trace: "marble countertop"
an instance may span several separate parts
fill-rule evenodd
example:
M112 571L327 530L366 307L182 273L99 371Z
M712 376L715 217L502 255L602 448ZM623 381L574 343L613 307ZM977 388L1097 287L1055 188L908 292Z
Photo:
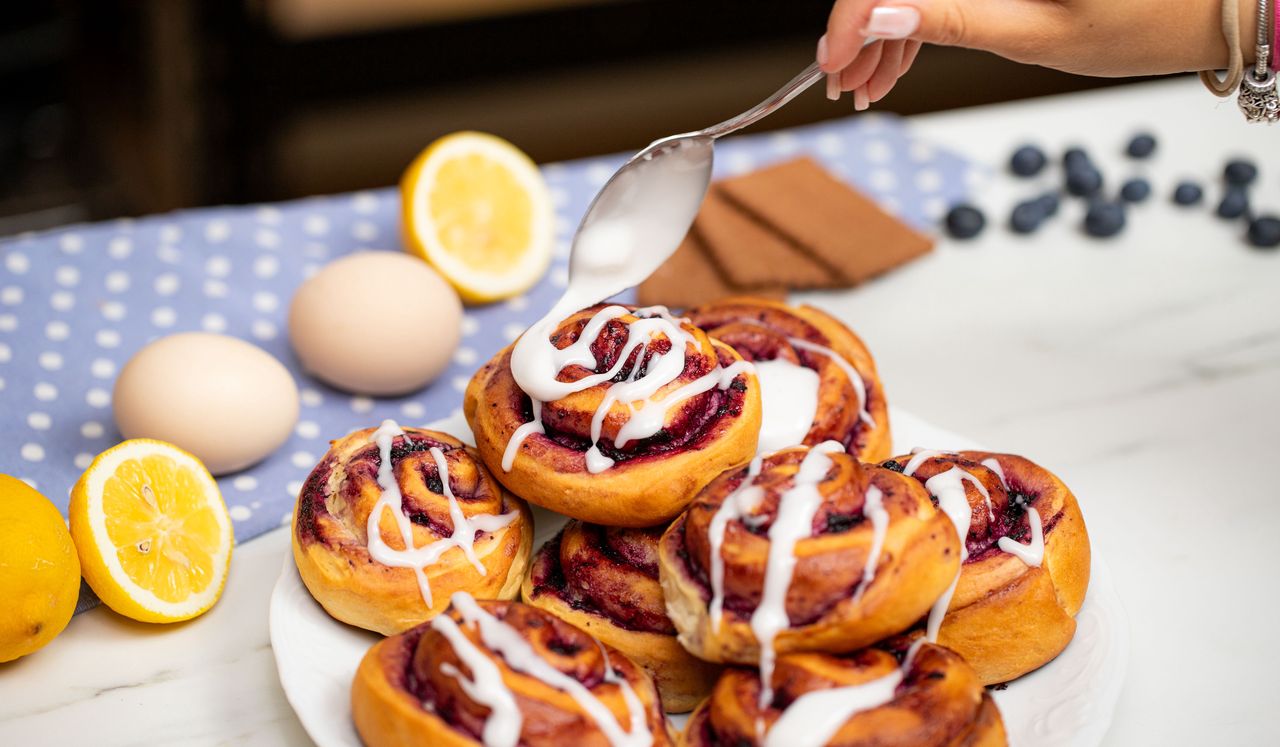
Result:
M1229 155L1252 154L1264 171L1255 193L1260 207L1280 212L1280 170L1272 171L1280 130L1243 125L1232 103L1216 101L1190 78L918 117L911 121L919 135L999 169L1012 146L1027 139L1057 150L1070 143L1087 146L1113 183L1139 169L1118 156L1129 133L1143 127L1160 137L1159 157L1142 169L1156 187L1153 201L1130 212L1128 230L1109 242L1089 241L1079 234L1080 206L1071 204L1036 237L1017 237L1002 228L1012 202L1033 188L998 175L976 186L993 224L981 239L963 244L944 241L932 256L853 292L802 296L840 316L864 337L876 356L891 400L908 410L996 449L1024 453L1058 472L1080 497L1093 540L1105 553L1134 626L1127 682L1106 745L1267 742L1277 725L1270 674L1280 654L1245 633L1280 612L1280 600L1264 592L1280 562L1280 545L1268 536L1280 519L1280 500L1270 476L1280 438L1280 253L1251 250L1240 240L1241 225L1214 219L1208 206L1185 212L1167 204L1173 181L1183 176L1199 178L1214 201L1221 164ZM238 547L224 597L211 613L189 623L162 628L133 623L101 608L76 617L54 646L0 669L0 744L309 744L278 685L267 633L267 602L290 542L281 529Z

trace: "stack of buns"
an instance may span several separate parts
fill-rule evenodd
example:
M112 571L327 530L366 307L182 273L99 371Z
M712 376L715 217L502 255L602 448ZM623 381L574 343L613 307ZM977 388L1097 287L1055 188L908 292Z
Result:
M1075 497L1054 475L1023 457L992 453L922 451L892 458L888 406L872 357L856 334L822 311L757 296L704 303L676 317L663 310L595 306L565 319L547 338L559 350L587 351L555 372L564 396L537 401L520 388L507 347L475 373L463 403L475 448L439 432L385 424L337 440L303 486L293 525L294 554L307 588L334 618L389 636L369 650L352 686L355 727L367 745L602 745L1005 744L1001 717L984 686L1014 679L1050 661L1069 644L1088 582L1090 545ZM570 518L558 534L534 551L530 503ZM630 401L618 394L658 374L675 353L681 364L646 400ZM766 215L770 199L726 184L725 193ZM812 406L779 388L776 381L796 381L812 389ZM662 712L692 712L686 728L676 735ZM793 441L763 452L761 442L776 427Z

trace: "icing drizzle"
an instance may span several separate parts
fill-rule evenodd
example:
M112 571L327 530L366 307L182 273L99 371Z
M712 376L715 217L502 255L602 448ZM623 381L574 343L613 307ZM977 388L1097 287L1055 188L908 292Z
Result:
M632 311L614 304L601 309L587 322L576 341L560 350L549 339L560 320L551 314L536 323L517 342L511 353L511 370L517 384L532 400L533 420L518 427L507 444L503 458L503 471L510 471L522 442L532 433L546 433L541 417L542 402L557 400L612 380L638 348L642 350L657 338L664 337L672 343L667 353L652 352L641 376L639 359L625 378L610 385L591 421L591 444L585 455L587 471L594 474L608 470L615 462L598 449L604 421L614 403L624 403L630 413L613 440L614 448L622 448L631 441L653 437L663 428L668 411L688 399L713 388L726 389L739 374L754 371L751 364L741 360L727 367L716 365L711 371L658 398L658 392L678 379L685 369L687 346L696 342L681 326L683 320L672 316L664 306L653 306ZM627 339L614 365L602 373L590 374L570 383L557 380L560 372L571 365L594 370L600 363L590 349L608 322L629 314L639 317L628 324Z
M962 565L968 559L967 539L972 517L963 486L964 481L971 482L983 497L990 517L995 520L989 492L980 480L967 471L954 465L949 469L926 480L925 487L930 493L938 498L939 506L951 521L960 539ZM1038 512L1034 507L1027 506L1027 516L1032 535L1031 540L1025 545L1005 536L996 540L999 549L1020 559L1029 566L1039 567L1044 559L1043 527ZM927 621L927 639L934 642L959 581L962 567L948 588L932 607ZM955 453L916 448L902 473L909 477L928 459ZM1003 487L1008 490L1007 480L999 461L993 457L983 460L981 464L996 474Z
M466 623L475 628L485 646L502 657L509 668L539 680L570 696L597 725L612 747L644 747L653 743L652 735L646 723L643 705L629 682L615 672L603 646L605 681L618 686L628 713L629 726L625 731L608 707L577 679L562 672L541 657L518 631L479 606L473 597L465 592L454 592L450 601ZM485 747L513 747L518 741L523 721L513 693L504 683L498 666L467 638L449 615L441 615L432 620L431 626L443 634L472 672L472 679L466 680L456 669L443 671L458 680L469 697L490 708L482 734Z
M413 542L413 524L403 510L403 495L395 476L391 455L394 438L399 435L409 442L409 437L394 420L383 421L370 437L370 441L377 444L381 456L376 480L382 491L370 512L366 526L368 552L373 559L386 566L412 569L416 576L423 601L429 607L433 606L433 597L425 569L433 564L448 550L458 547L482 576L488 573L473 549L477 531L495 532L511 524L519 515L518 510L499 515L479 514L467 518L450 487L447 461L444 452L436 446L428 450L436 465L443 493L448 502L453 529L450 536L416 548ZM391 512L404 545L402 550L393 549L383 540L379 525L382 514L387 510Z
M773 698L772 677L775 660L774 640L779 632L790 627L790 620L785 608L785 600L797 561L793 551L796 543L812 533L812 521L821 504L821 496L817 485L824 479L832 464L829 454L844 452L843 444L828 440L811 449L801 461L790 488L780 495L776 516L768 532L769 548L760 602L751 616L750 625L760 647L760 667L762 683L760 703L763 708Z
M845 723L858 713L885 705L893 700L925 639L921 638L912 643L901 665L888 674L860 685L838 687L812 691L799 696L786 708L769 730L764 740L764 747L818 747L828 743Z

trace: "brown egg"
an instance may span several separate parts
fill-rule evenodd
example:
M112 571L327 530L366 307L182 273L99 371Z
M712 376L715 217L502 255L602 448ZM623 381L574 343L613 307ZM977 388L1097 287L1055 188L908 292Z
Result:
M420 259L396 251L367 251L336 259L304 283L294 295L289 312L290 341L305 369L331 385L355 393L384 396L405 394L424 387L447 367L460 338L462 308L457 294L436 272Z
M169 442L197 456L214 475L239 471L265 458L288 439L299 416L299 394L291 374L279 361L261 349L240 339L216 334L194 332L171 335L152 342L136 353L123 368L114 387L113 406L117 425L125 438L151 438Z

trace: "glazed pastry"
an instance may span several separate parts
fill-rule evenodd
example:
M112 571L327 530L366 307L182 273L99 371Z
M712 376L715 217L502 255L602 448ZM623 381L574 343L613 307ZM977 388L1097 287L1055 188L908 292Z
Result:
M1072 639L1076 625L1075 617L1085 597L1090 573L1090 547L1085 524L1074 495L1055 475L1023 457L976 451L952 453L923 450L884 463L921 482L955 524L956 531L964 540L963 564L953 594L941 598L928 620L929 636L966 657L984 684L1002 683L1038 668L1058 655Z
M388 635L398 633L428 619L446 607L451 593L464 589L481 598L514 599L532 550L532 517L524 502L503 490L472 451L455 438L439 432L412 428L401 430L393 421L385 421L380 428L356 431L336 441L305 482L298 499L293 522L293 553L303 583L330 615L341 621Z
M656 690L643 670L623 655L548 612L515 602L480 601L460 592L453 595L451 608L431 621L374 644L360 663L352 686L351 701L355 728L366 747L441 746L531 747L581 745L592 747L645 747L672 744Z
M687 318L714 338L730 345L745 359L754 362L762 391L763 421L759 450L766 453L796 444L814 445L830 439L842 443L848 452L865 461L878 461L890 456L891 438L886 399L871 355L859 337L834 318L811 306L795 306L760 298L741 297L722 300L687 310Z
M776 654L798 651L844 652L858 649L905 630L925 614L953 580L959 567L960 545L946 517L936 510L918 483L886 469L862 465L834 441L811 447L796 447L754 460L746 467L728 472L709 485L662 537L659 549L660 577L669 612L684 645L697 656L715 661L760 665L766 683Z
M667 615L658 577L657 545L665 526L642 529L613 528L571 520L564 529L535 554L521 592L524 602L546 610L575 625L622 652L653 676L666 712L686 713L707 695L721 668L694 657L678 642L675 629Z
M745 747L758 744L767 747L843 747L883 745L997 747L1008 744L1000 713L969 665L955 652L923 641L901 653L872 648L841 656L816 653L790 654L779 658L774 678L776 696L760 706L761 680L753 670L728 668L709 697L691 716L678 742L689 747Z
M752 369L727 345L709 340L705 333L659 307L634 309L602 305L576 313L552 329L541 322L479 370L466 390L463 408L483 460L505 486L528 501L584 521L614 526L643 527L667 522L687 506L700 489L726 469L745 463L755 453L760 422L760 395Z

